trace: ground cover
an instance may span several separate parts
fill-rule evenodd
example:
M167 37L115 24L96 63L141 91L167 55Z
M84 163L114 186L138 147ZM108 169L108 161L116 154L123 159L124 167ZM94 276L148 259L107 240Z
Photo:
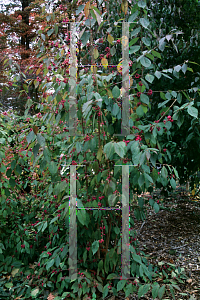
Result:
M137 234L137 239L139 243L139 251L144 252L146 260L153 265L157 266L157 271L155 271L158 275L157 280L155 277L155 282L162 286L166 283L167 278L180 270L184 271L177 277L177 282L174 296L176 300L186 299L195 300L199 299L200 295L200 252L199 247L200 215L200 205L198 197L194 198L187 193L185 189L179 187L167 197L163 197L157 189L151 196L159 202L160 210L156 215L150 205L146 204L147 214L146 220L137 220L132 210L130 215L133 217L135 224L134 228ZM20 285L23 278L15 277L16 271L16 267L11 273L5 272L1 272L0 285L0 299L8 299L11 297L10 288L14 285ZM126 298L124 292L120 291L117 296L113 296L110 292L104 299L116 300L127 299L125 300L139 299L138 295L133 293ZM55 298L57 294L56 290L51 292L47 290L44 296L37 299L46 299L51 300ZM150 197L150 193L146 193L141 196L146 200ZM150 293L140 299L153 299ZM103 299L97 290L96 299ZM28 264L33 270L35 264ZM163 299L172 299L172 296L166 297ZM13 299L25 299L20 297L12 298Z

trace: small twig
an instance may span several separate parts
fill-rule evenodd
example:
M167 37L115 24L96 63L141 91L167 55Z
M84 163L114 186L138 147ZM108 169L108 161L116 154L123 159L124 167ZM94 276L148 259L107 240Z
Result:
M173 247L173 250L179 249L184 247L188 245L186 244L181 246L175 247Z
M137 232L137 236L139 236L140 232L141 231L143 227L146 222L146 219L142 224L141 229L140 227L138 234Z

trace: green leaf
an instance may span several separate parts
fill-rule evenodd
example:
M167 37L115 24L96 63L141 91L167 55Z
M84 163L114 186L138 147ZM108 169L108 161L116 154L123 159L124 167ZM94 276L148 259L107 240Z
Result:
M52 29L48 30L47 35L50 36L51 36L54 31L53 27Z
M129 51L130 56L131 54L137 52L140 48L140 46L136 45L137 46L132 46Z
M39 288L38 287L36 288L35 289L31 291L31 296L35 297L39 292Z
M188 109L189 116L190 115L193 117L198 118L198 111L195 107L191 106L189 106Z
M58 254L55 260L55 264L58 269L59 266L61 261L59 256Z
M83 258L84 264L87 258L87 250L85 250L83 256Z
M144 103L148 105L149 103L149 97L147 95L143 94L140 95L140 100Z
M135 37L137 38L132 39L129 44L129 48L130 47L136 43L138 41L139 37Z
M16 184L15 179L11 178L9 179L9 183L11 187L15 187Z
M28 144L32 141L35 136L34 132L32 131L31 131L26 138L28 143Z
M43 34L41 34L41 38L45 41L45 35Z
M151 41L150 38L144 37L142 39L143 43L147 46L150 46L151 45Z
M140 176L138 180L138 183L141 188L142 186L143 185L145 181L144 174L140 174Z
M155 213L158 213L160 208L158 204L157 203L156 201L153 206Z
M158 104L158 108L159 108L166 105L170 100L167 100L163 102Z
M39 151L40 145L38 142L33 148L33 153L35 158L36 158Z
M100 260L98 264L98 269L100 272L103 268L103 260Z
M160 287L159 284L155 284L154 286L153 284L152 291L152 296L154 300L158 295L158 291Z
M165 166L164 165L161 171L161 176L165 178L167 178L168 174L167 170Z
M30 247L28 242L24 241L25 247L26 252L29 253L30 253L30 248L29 250Z
M139 298L147 293L150 287L150 284L145 284L147 285L143 285L139 288L138 292L138 296Z
M109 159L114 153L114 143L112 142L110 142L105 145L103 150L106 155L107 159Z
M49 270L54 264L54 259L52 259L49 261L48 262L46 265L46 270Z
M15 267L21 267L22 263L21 261L15 261L11 264Z
M177 171L173 166L173 170L176 177L179 178L179 176Z
M174 300L175 300L175 296L173 287L170 285L168 285L170 289L170 291ZM186 293L185 295L187 295Z
M11 168L9 168L6 173L6 176L9 177L11 176L12 172ZM2 173L2 166L0 170Z
M151 52L155 57L157 57L161 59L161 57L160 53L154 50Z
M118 277L118 275L114 273L112 273L107 276L107 280L113 279L117 277Z
M133 22L137 17L139 13L139 10L138 10L130 16L128 20L128 22Z
M132 253L132 257L134 261L141 264L142 262L141 261L141 257L138 255L134 253Z
M3 244L1 242L0 244L0 249L3 250L1 249L5 250L5 248Z
M84 119L90 111L92 107L92 104L93 100L91 100L87 101L87 102L83 104L82 109Z
M66 257L67 252L69 251L69 247L70 246L66 245L60 255L61 257L62 260L65 256Z
M101 13L97 7L94 6L92 7L94 11L95 10L101 17Z
M155 75L159 80L161 78L162 74L161 72L157 71L156 70Z
M138 107L137 106L136 113L138 116L138 117L142 117L144 115L144 111L141 105Z
M154 76L149 74L148 73L145 77L145 78L148 82L152 83L154 79Z
M145 28L147 28L148 27L150 23L148 19L143 18L139 18L141 19L139 20L141 25Z
M118 105L117 104L116 102L113 106L111 113L114 117L115 116L118 114L119 110L120 110Z
M138 2L138 7L145 8L146 7L146 3L144 1L140 0Z
M128 287L127 285L125 292L125 297L127 297L131 294L133 293L134 289L133 285L132 284L131 282L129 285L128 283Z
M178 72L180 71L182 67L179 65L178 65L174 67L174 69L177 73Z
M46 146L43 151L43 154L45 159L49 164L51 161L51 154L48 148Z
M21 175L22 171L22 170L21 166L17 165L16 168L17 173L20 175Z
M103 293L103 288L102 284L98 283L97 289L102 293ZM97 275L97 278L100 280L102 279ZM100 278L101 279L99 279L99 278Z
M58 25L56 24L54 26L56 36L58 33Z
M47 227L48 224L47 221L46 221L43 226L42 228L42 232L44 232L44 231Z
M143 285L139 287L141 288L138 289L138 298L140 298L144 295L143 290L144 285L143 287Z
M77 8L76 12L76 16L77 16L81 13L79 12L82 12L85 6L83 5L79 5Z
M38 133L37 136L38 143L43 147L44 145L45 147L45 139L42 135Z
M126 280L120 280L117 284L117 292L121 290L122 290L126 283Z
M164 37L160 39L159 42L159 49L162 51L164 51L166 43L165 41L165 37Z
M11 169L13 170L15 168L16 164L16 160L13 160L11 163Z
M51 15L47 15L46 18L48 22L51 20Z
M126 152L126 146L125 142L117 142L119 143L114 143L114 151L122 158L123 158Z
M111 56L114 56L116 52L116 48L113 46L110 50Z
M154 182L157 180L158 176L158 172L156 168L153 168L152 175ZM150 160L151 162L151 158L150 156Z
M181 291L180 287L175 284L172 284L172 286L181 292Z
M173 79L171 77L166 74L162 73L163 76L169 79Z
M50 224L54 223L58 218L58 216L54 217L51 221Z
M79 221L82 225L85 225L86 223L86 210L80 209L82 210L78 210L77 215L77 217Z
M76 144L76 149L77 153L80 153L82 148L81 145L80 141L79 143L78 141Z
M139 27L137 28L132 31L131 32L131 37L133 37L134 35L134 37L141 31L141 27Z
M107 285L103 287L103 299L107 296L109 291L108 286L110 284L107 284Z
M140 60L140 61L143 66L147 68L151 66L151 62L150 59L146 58L148 57L143 56Z
M116 85L112 90L112 94L114 98L118 98L120 95L120 90Z
M81 37L81 41L84 47L86 45L90 37L90 33L88 30L87 32L85 31Z
M65 190L65 189L68 185L66 181L64 180L60 182L59 182L54 189L54 194L57 195L63 191Z
M182 72L185 74L187 70L187 64L184 63L182 66Z
M171 94L175 99L177 97L177 93L174 91L172 91Z
M165 285L164 285L159 289L158 294L159 299L163 299L162 298L165 292Z
M151 182L152 183L153 183L153 179L152 178L149 174L145 173L144 172L145 182L147 180Z
M173 177L172 179L171 177L170 182L170 183L173 189L176 189L176 182Z
M11 282L7 283L5 283L5 287L9 289L13 287L13 283Z
M3 144L5 143L6 139L4 138L0 138L0 143Z
M92 251L93 255L98 251L99 247L99 241L94 241L92 244Z
M53 161L52 160L49 166L49 170L52 175L56 174L57 170L57 166L55 162Z

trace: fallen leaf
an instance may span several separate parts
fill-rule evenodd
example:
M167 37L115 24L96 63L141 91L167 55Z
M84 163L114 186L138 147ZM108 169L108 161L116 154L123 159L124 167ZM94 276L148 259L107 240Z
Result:
M157 281L162 281L163 279L162 278L158 278Z
M15 298L15 300L21 299L22 295L18 296L20 297Z
M192 281L191 277L190 279L187 279L188 284L189 283L193 282Z
M11 273L12 277L13 277L18 273L19 269L13 269Z
M48 296L47 300L53 300L55 297L51 292Z

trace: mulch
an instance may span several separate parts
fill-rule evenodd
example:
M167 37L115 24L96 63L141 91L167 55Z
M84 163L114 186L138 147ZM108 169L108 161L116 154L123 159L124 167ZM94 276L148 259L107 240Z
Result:
M159 212L155 213L151 207L147 207L147 219L144 221L137 221L132 211L131 213L135 223L134 229L137 231L137 238L140 244L139 249L143 251L148 258L149 262L157 265L160 262L170 263L185 269L185 274L189 277L182 283L177 283L181 290L181 292L175 289L175 300L199 300L200 298L200 198L193 199L182 187L179 187L165 199L158 191L153 193L153 199L158 200L161 208ZM124 299L129 300L138 300L138 296L135 294L125 298L124 292L120 292L116 297L108 295L104 300L120 300ZM142 300L146 299L153 300L153 299L150 291L145 296L140 298ZM165 300L174 298L165 296ZM148 193L142 196L148 198Z

